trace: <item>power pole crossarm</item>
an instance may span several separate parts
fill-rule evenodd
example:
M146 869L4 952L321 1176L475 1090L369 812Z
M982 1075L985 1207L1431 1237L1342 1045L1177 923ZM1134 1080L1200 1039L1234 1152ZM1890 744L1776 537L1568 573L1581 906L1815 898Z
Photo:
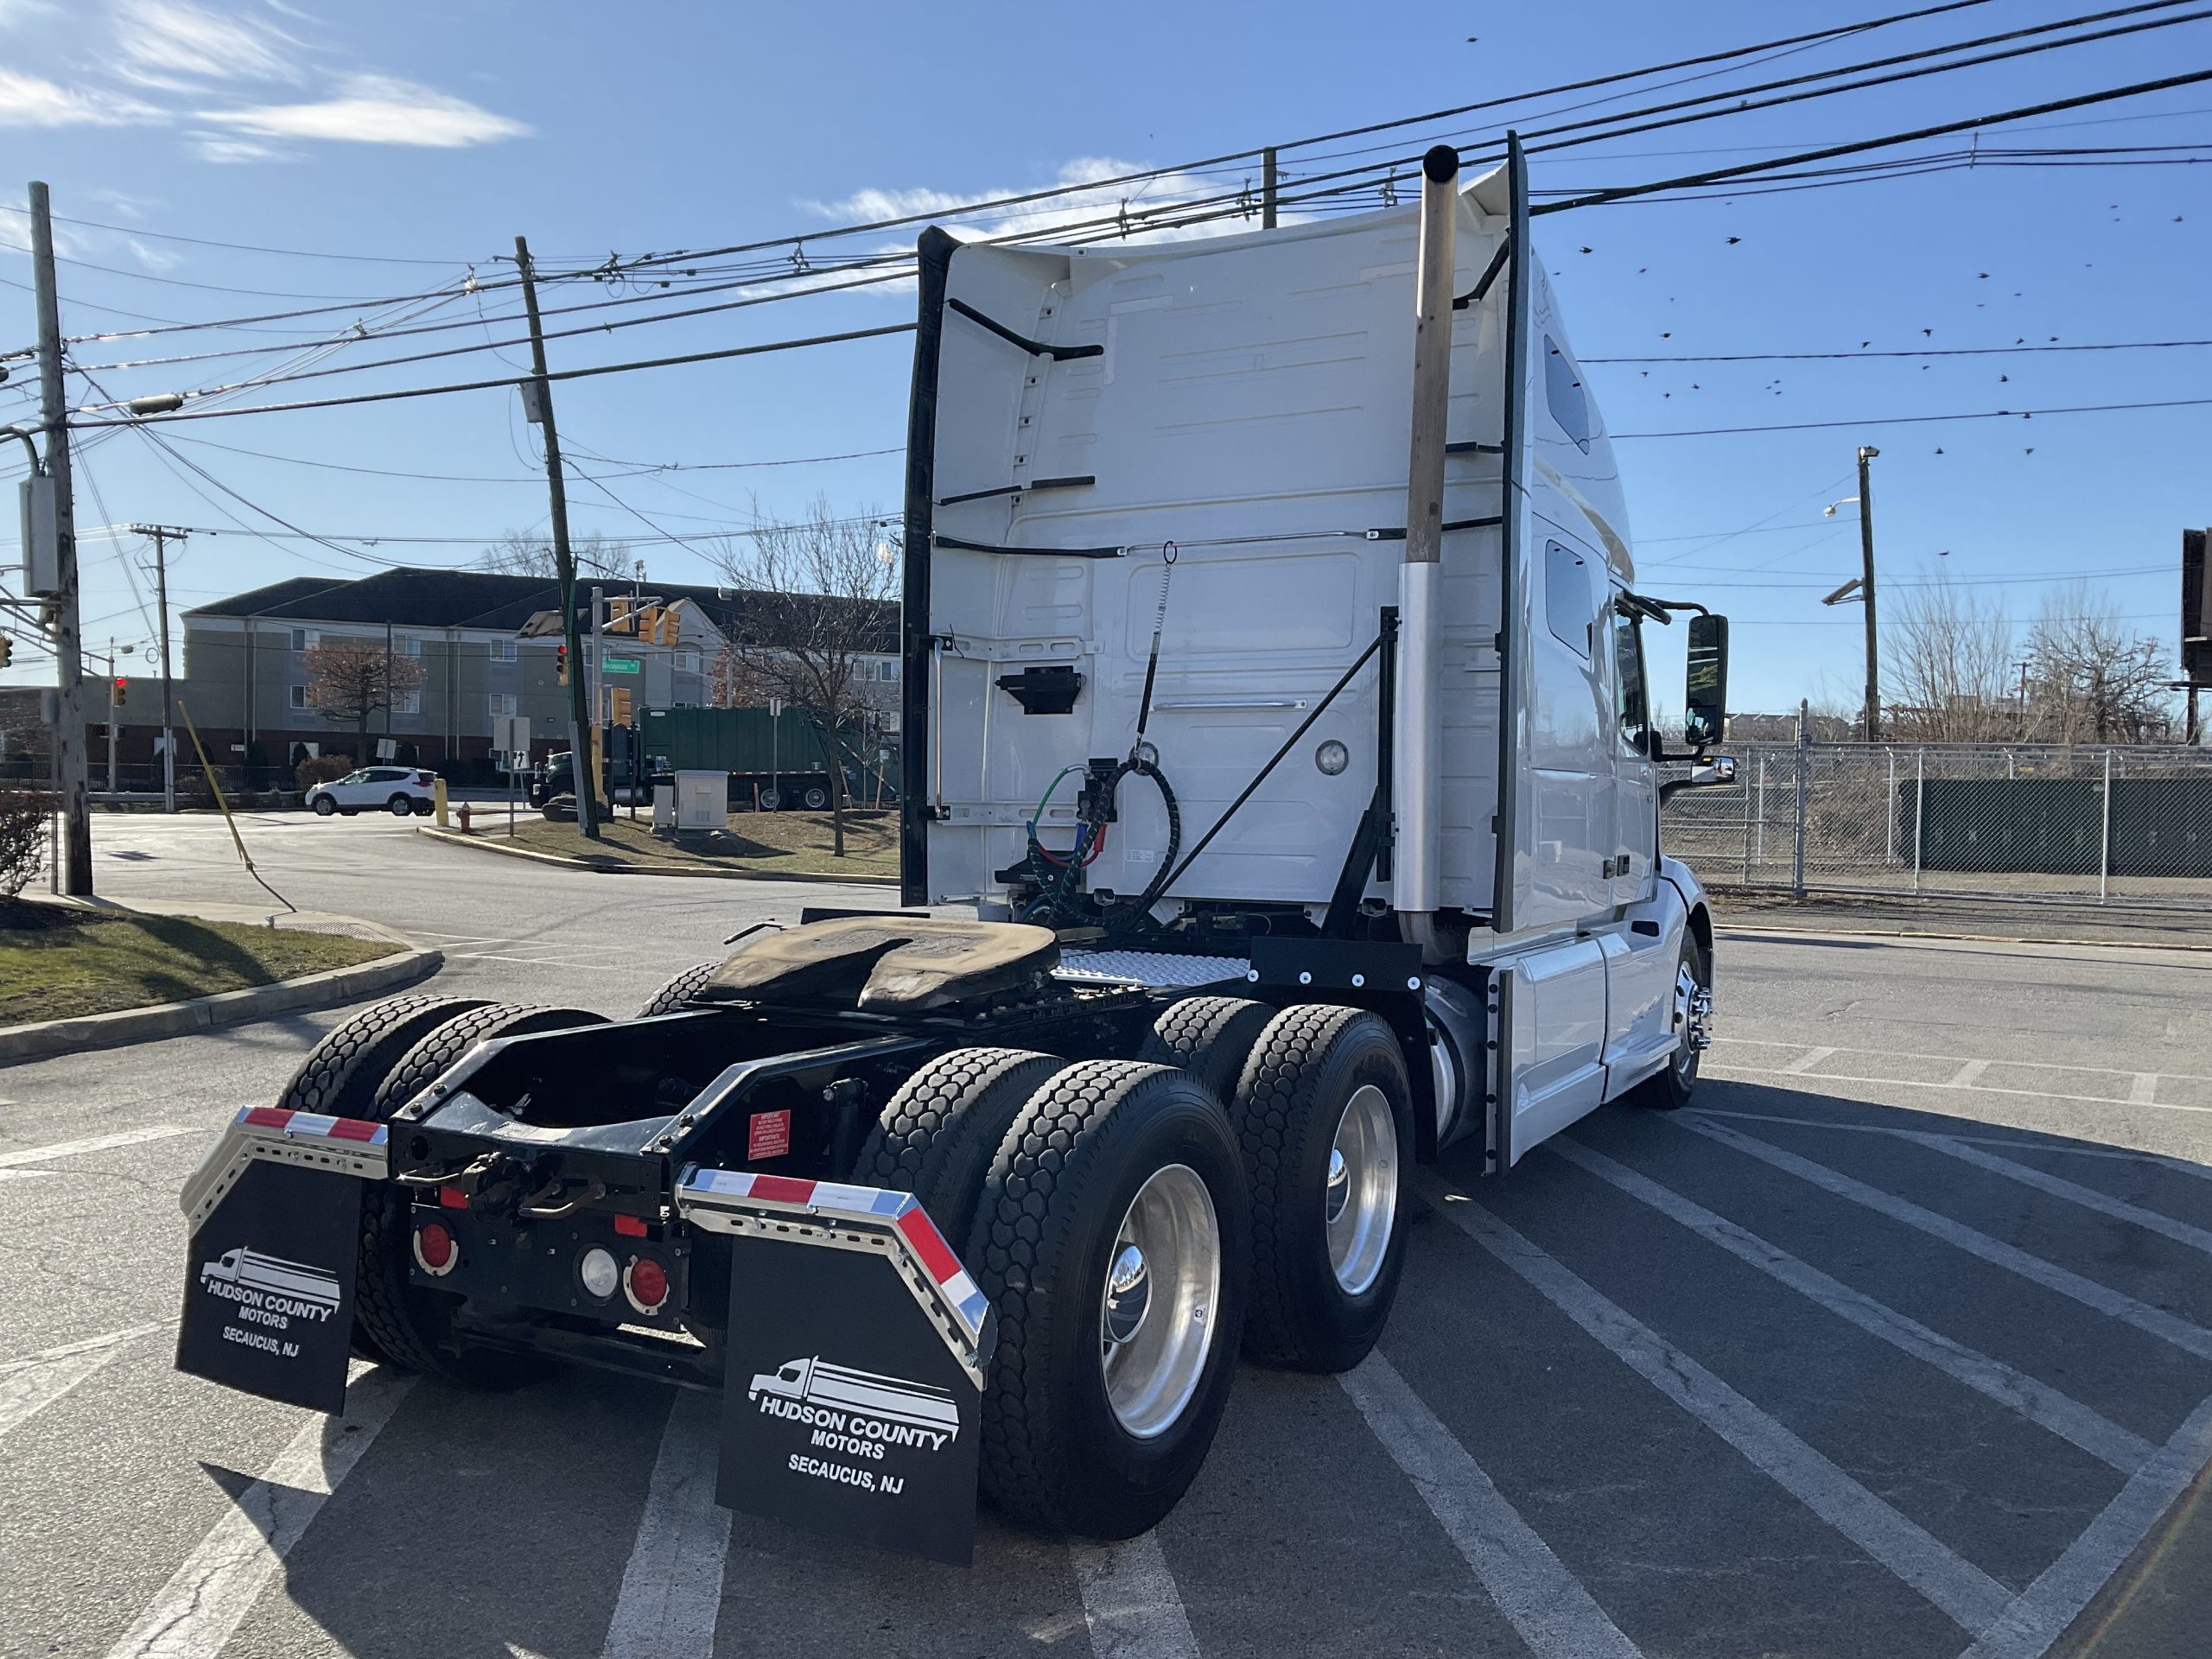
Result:
M48 188L35 181L29 187L37 322L37 340L46 467L54 484L57 577L52 602L58 671L58 696L53 741L56 786L61 798L64 891L86 897L93 893L83 698L79 575L74 537L71 462Z
M550 515L569 672L569 728L573 783L580 834L587 839L599 839L598 807L592 790L585 741L588 731L575 595L575 571L567 518L564 482L532 262L524 237L516 237L516 253L531 334L533 370L532 389L543 431L550 500Z

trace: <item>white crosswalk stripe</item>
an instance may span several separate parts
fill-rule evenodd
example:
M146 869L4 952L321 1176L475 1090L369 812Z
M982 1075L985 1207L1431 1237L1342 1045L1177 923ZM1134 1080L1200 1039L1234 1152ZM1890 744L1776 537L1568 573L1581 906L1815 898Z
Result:
M715 1501L719 1446L720 1396L684 1389L676 1393L617 1602L602 1649L603 1659L711 1659L732 1516Z
M167 1328L170 1321L151 1322L53 1349L43 1353L0 1365L0 1438L64 1396L118 1356L124 1345L139 1336Z
M1914 1132L1907 1135L1914 1142L2063 1199L2161 1235L2201 1252L2212 1254L2212 1232L1970 1145L1938 1135Z
M1199 1659L1199 1652L1179 1589L1161 1551L1155 1531L1111 1544L1071 1542L1071 1552L1095 1659Z
M1711 1138L1840 1197L1880 1213L2202 1357L2212 1357L2212 1332L1911 1202L1690 1111L1673 1118L1681 1128Z
M1971 1633L1985 1628L2011 1601L2011 1592L1857 1482L1773 1417L1685 1353L1599 1293L1568 1268L1472 1200L1431 1178L1421 1184L1444 1215L1595 1339L1832 1526Z
M2152 1454L2152 1443L2018 1370L1974 1351L1885 1306L1685 1197L1583 1145L1560 1136L1548 1143L1557 1154L1669 1217L1695 1233L1874 1336L1950 1375L1955 1379L2121 1470L2131 1472Z
M1498 1608L1538 1659L1637 1659L1639 1651L1496 1488L1491 1480L1378 1351L1338 1379L1379 1440L1413 1484Z
M318 1416L308 1423L201 1541L126 1633L110 1650L109 1659L215 1659L325 1503L372 1445L409 1390L414 1378L376 1369L356 1376L349 1387L347 1411L343 1418Z

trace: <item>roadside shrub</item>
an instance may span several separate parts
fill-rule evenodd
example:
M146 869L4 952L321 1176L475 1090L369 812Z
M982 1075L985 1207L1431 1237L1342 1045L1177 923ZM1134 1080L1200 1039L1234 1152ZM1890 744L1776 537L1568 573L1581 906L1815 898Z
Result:
M303 791L320 783L334 781L346 776L354 769L351 758L340 755L308 756L297 764L295 775L298 789Z
M54 804L53 797L39 791L17 789L0 789L0 900L13 900L43 866Z

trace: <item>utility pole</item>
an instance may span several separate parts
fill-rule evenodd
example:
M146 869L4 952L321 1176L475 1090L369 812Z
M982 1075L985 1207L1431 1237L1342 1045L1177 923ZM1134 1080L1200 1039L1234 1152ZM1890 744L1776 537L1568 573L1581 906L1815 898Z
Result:
M170 652L169 613L166 597L166 545L168 539L185 540L188 531L161 524L134 524L131 530L153 540L159 613L159 645L162 686L162 720L164 812L176 812L173 687Z
M1874 446L1859 446L1856 451L1862 553L1862 596L1865 610L1866 674L1863 737L1870 745L1879 741L1880 715L1873 530L1869 462L1880 453Z
M1262 149L1262 228L1273 229L1277 227L1278 181L1277 149L1272 145Z
M563 477L533 267L524 236L516 237L516 253L531 334L537 417L543 429L550 500L550 512L565 648L569 668L569 696L573 784L579 832L585 839L599 840L598 804L590 785L590 770L585 744L588 729L575 597L575 569L569 537Z
M83 699L79 574L74 534L71 463L48 188L35 181L29 186L46 469L54 480L58 578L52 602L58 671L56 716L53 729L55 782L61 801L66 893L87 897L93 893Z

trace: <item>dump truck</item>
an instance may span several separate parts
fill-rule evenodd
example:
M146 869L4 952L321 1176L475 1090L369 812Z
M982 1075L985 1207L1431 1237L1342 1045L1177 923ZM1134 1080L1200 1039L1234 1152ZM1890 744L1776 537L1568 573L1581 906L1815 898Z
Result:
M1154 245L992 245L925 232L906 464L899 907L804 912L678 975L632 1018L416 995L379 1004L332 1031L275 1104L243 1107L183 1195L198 1264L248 1249L337 1281L340 1315L253 1342L228 1301L188 1281L178 1363L238 1389L334 1411L359 1359L494 1389L587 1364L720 1393L719 1500L844 1538L964 1561L980 1494L1024 1524L1103 1539L1138 1534L1170 1511L1205 1462L1242 1357L1320 1374L1357 1365L1386 1327L1405 1258L1411 1172L1447 1148L1502 1180L1533 1147L1609 1100L1679 1108L1713 1032L1713 925L1699 881L1659 845L1660 795L1715 776L1727 664L1725 620L1638 588L1614 455L1532 242L1518 146L1504 166L1463 188L1448 148L1427 156L1419 207ZM1656 730L1643 639L1682 620L1690 646L1681 734Z

